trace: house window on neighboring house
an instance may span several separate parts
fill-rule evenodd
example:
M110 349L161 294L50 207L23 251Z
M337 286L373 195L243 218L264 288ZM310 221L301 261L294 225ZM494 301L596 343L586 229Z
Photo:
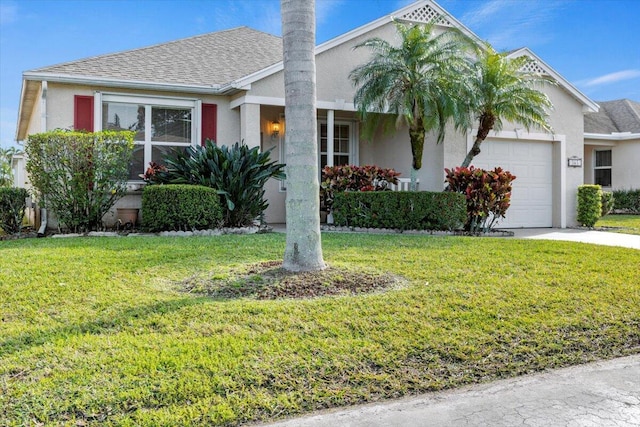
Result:
M594 180L595 184L600 185L603 187L611 187L612 183L612 150L596 150L595 153L595 159Z
M130 181L137 181L141 179L139 175L144 173L150 162L162 163L164 156L169 154L176 149L183 149L197 143L197 133L194 121L196 101L184 100L161 99L138 97L129 97L121 95L102 95L101 125L103 130L130 130L136 132L134 139L135 144L132 164L129 177Z

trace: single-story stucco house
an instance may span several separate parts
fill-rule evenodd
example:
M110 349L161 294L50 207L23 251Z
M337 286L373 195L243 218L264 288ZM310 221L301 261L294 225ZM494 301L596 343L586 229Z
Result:
M601 109L597 112L585 114L585 156L584 183L589 184L599 184L606 190L627 190L640 188L640 179L637 169L640 163L640 103L626 99L612 101L598 102Z
M25 140L29 134L60 128L97 130L136 126L138 133L130 186L134 190L143 184L138 177L152 160L157 161L171 147L201 144L207 137L226 145L241 141L248 145L270 150L282 163L285 128L282 39L244 26L138 49L79 60L24 72L16 140ZM526 47L509 53L513 57L525 55L535 58L534 71L548 75L559 84L545 89L554 106L549 119L555 132L526 131L518 124L505 124L503 131L491 133L473 164L478 167L500 166L516 175L511 207L501 227L568 227L576 224L576 192L579 185L590 182L592 163L585 151L585 113L598 113L598 106ZM354 88L348 77L350 70L370 59L367 49L353 50L354 46L374 36L393 41L398 39L392 18L409 23L425 23L441 15L438 26L440 32L455 27L478 40L475 35L433 1L421 0L317 46L316 50L319 165L371 164L394 169L409 177L411 153L407 129L400 129L392 135L380 134L368 142L360 138L360 125L353 103ZM444 168L459 166L471 145L475 129L465 134L449 131L443 144L436 145L432 136L426 141L422 168L419 172L420 190L441 191L444 187ZM279 181L271 181L266 190L270 205L265 216L267 223L285 222L285 188ZM163 125L163 117L177 114L183 118L183 124L156 140L151 130ZM614 144L616 150L626 144L625 140L590 137L588 148ZM118 207L140 207L140 192L134 191L118 202Z

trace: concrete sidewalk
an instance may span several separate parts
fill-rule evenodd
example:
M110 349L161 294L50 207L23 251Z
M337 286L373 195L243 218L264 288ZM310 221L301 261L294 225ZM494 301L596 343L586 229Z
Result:
M517 229L509 230L514 232L516 238L534 239L555 240L570 241L610 246L617 246L636 249L640 249L640 235L634 235L591 230L574 229L564 228L566 229L552 228L540 228L538 229Z
M640 236L627 234L590 230L575 229L545 228L533 228L531 229L511 229L514 233L514 238L554 240L570 241L610 246L617 246L635 249L640 249ZM274 232L286 232L286 224L270 224Z
M562 369L443 392L432 393L410 398L320 412L304 417L266 425L274 427L427 427L489 426L496 427L526 426L575 427L635 427L640 426L640 355L626 357Z

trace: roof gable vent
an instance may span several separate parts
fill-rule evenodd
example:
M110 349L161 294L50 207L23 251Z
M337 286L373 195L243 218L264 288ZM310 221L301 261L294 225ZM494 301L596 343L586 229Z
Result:
M423 7L415 9L406 13L400 17L400 19L410 21L422 23L428 23L435 19L436 20L436 24L449 27L453 27L453 24L447 19L439 12L429 5L424 5Z
M547 71L539 65L537 61L533 60L524 65L521 69L524 72L535 73L543 75L548 75Z

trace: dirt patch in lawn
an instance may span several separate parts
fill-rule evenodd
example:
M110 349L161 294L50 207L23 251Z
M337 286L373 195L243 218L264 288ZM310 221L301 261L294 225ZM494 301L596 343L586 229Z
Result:
M284 270L281 261L268 261L239 267L226 274L207 278L193 277L183 281L179 284L182 291L206 296L218 299L230 299L247 297L262 300L287 299L306 299L326 296L351 295L379 292L404 286L408 282L404 278L387 273L357 270L338 267L330 267L321 271L295 273Z

